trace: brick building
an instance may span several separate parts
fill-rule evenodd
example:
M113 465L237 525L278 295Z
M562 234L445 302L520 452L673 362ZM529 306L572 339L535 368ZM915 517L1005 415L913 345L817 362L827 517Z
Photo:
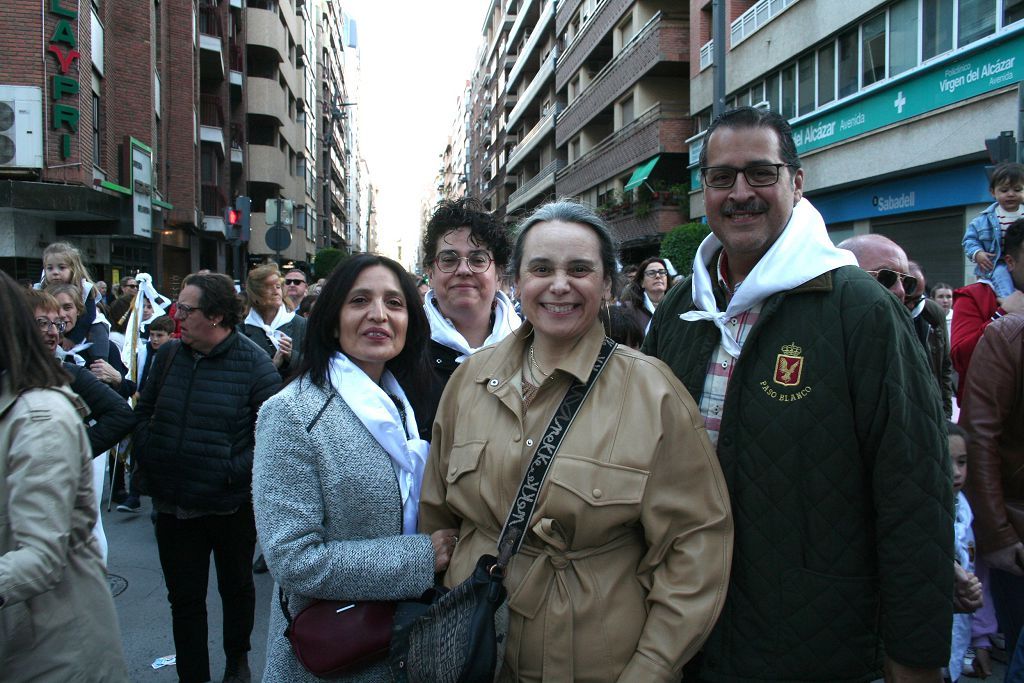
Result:
M141 271L152 272L161 291L174 295L184 275L204 267L243 278L249 264L274 256L266 241L266 199L291 199L294 210L283 221L292 239L282 258L309 262L318 246L330 245L335 226L320 223L322 112L327 110L321 87L322 63L334 50L320 50L325 41L340 42L327 18L341 15L340 4L314 0L6 0L0 30L5 59L0 60L0 268L16 278L38 279L43 247L64 239L80 248L94 278L110 281ZM227 223L225 212L241 195L252 198L251 235ZM341 189L351 192L353 156L341 154ZM344 132L351 150L354 132Z
M804 192L824 216L834 242L854 234L881 233L900 243L912 258L922 263L929 283L941 281L957 286L973 280L973 269L963 256L961 241L966 225L991 202L985 168L992 163L984 141L1005 134L1020 142L1024 111L1021 82L1024 77L1024 3L1019 0L850 0L838 4L807 0L726 0L728 25L726 52L726 106L759 104L780 112L789 119L805 170ZM697 130L691 141L691 216L698 218L704 214L697 163L704 130L710 121L714 75L711 0L692 0L691 106Z

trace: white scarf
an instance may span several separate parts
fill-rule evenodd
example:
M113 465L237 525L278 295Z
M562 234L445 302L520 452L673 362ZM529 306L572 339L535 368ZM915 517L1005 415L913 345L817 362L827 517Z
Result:
M738 358L742 350L729 328L728 321L758 304L773 294L789 290L825 273L844 265L858 265L852 252L838 249L831 243L822 216L804 197L793 209L790 219L782 233L750 272L729 302L724 312L718 310L714 295L709 267L714 255L722 245L712 232L701 244L694 260L692 284L692 297L697 310L681 314L679 319L686 321L711 320L720 329L723 349L734 358Z
M63 349L59 344L56 348L56 356L63 362L69 361L74 363L80 367L83 367L87 364L85 360L79 353L91 347L93 342L84 341L67 350Z
M135 278L138 285L138 290L126 328L126 341L121 349L121 357L125 367L129 368L129 374L134 381L138 382L143 359L139 360L137 367L132 371L132 356L136 351L136 346L145 346L138 343L140 332L152 322L155 318L166 314L166 308L172 304L171 300L157 292L152 283L152 276L147 273L139 273ZM149 300L153 310L153 315L148 319L144 319L144 300Z
M521 322L510 299L499 289L495 296L495 320L491 333L480 347L473 348L459 331L455 328L454 323L441 312L436 302L435 291L431 290L426 293L424 307L431 329L431 339L462 354L455 361L460 363L481 348L500 341L520 327Z
M371 434L389 455L398 480L402 501L404 534L417 534L418 511L422 480L429 447L428 442L418 438L418 428L413 410L402 388L388 370L383 371L380 386L346 356L339 352L332 356L328 372L331 384ZM400 414L388 393L397 397L405 408L405 422L403 426Z
M656 308L653 302L650 298L646 291L644 291L643 301L644 307L653 317Z
M245 324L249 324L260 328L264 331L276 350L280 351L280 343L278 335L274 333L282 326L291 322L295 316L295 312L289 312L282 302L277 312L270 324L266 324L261 316L257 311L255 307L251 308L244 322Z

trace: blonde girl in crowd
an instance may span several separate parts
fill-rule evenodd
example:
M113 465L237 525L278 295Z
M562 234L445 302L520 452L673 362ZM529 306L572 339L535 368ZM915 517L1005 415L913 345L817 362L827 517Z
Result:
M109 334L110 326L102 312L97 309L98 292L82 260L79 250L67 242L58 242L49 245L43 252L43 277L37 288L48 289L63 284L74 285L80 289L82 302L84 308L73 327L65 331L65 338L72 342L74 347L89 342L89 355L94 358L106 359L109 352Z

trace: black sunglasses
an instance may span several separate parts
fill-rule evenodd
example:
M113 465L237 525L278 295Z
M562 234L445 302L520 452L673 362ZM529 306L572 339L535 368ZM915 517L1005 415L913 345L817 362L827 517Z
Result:
M285 279L285 285L293 285L306 284L306 280L296 279Z
M916 288L918 279L910 275L889 269L882 269L865 271L874 276L874 277L884 288L889 289L895 285L897 281L901 281L905 292L913 292Z

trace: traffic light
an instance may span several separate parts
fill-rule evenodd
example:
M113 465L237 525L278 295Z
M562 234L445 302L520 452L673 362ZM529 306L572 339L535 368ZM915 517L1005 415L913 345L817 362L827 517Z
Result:
M237 196L235 202L235 208L238 215L239 234L238 238L243 242L248 242L250 238L250 225L251 199L247 196Z

